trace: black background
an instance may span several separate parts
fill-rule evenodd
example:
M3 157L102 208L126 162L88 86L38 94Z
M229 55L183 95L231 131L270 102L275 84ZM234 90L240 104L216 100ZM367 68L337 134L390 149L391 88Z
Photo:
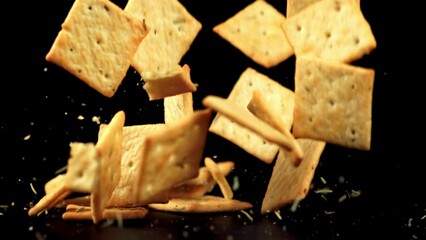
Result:
M275 214L259 215L259 208L273 167L259 161L234 145L212 134L208 136L205 152L206 156L217 156L217 160L235 160L237 169L229 175L229 182L237 175L241 188L235 192L235 198L252 202L255 206L251 214L254 218L253 222L240 213L206 214L193 215L151 212L146 219L124 222L124 227L96 225L90 222L63 222L59 212L52 211L47 215L34 218L27 217L28 206L42 197L44 183L53 177L56 170L66 165L71 141L96 142L98 125L91 120L92 116L101 116L101 122L108 122L117 110L126 111L126 125L162 122L163 116L162 100L150 101L142 88L139 76L131 68L114 97L105 98L62 69L45 61L44 57L50 48L73 2L74 1L37 1L8 3L2 6L2 41L3 57L1 82L0 155L0 231L4 240L9 232L11 238L44 239L171 239L204 237L214 239L361 239L373 237L401 239L421 239L426 237L426 208L424 171L424 127L421 118L423 110L421 88L424 77L421 73L421 53L415 22L408 19L409 14L404 6L382 1L361 1L361 8L375 35L378 44L377 49L352 64L376 69L373 97L373 115L372 146L370 151L358 151L328 144L322 155L313 180L313 188L329 187L334 191L325 198L311 190L294 213L287 207L281 209L281 220ZM292 89L294 73L294 56L269 70L255 63L212 31L213 26L229 18L252 1L222 0L207 1L191 0L180 0L189 12L204 25L182 62L191 66L191 79L200 85L194 95L194 108L201 108L201 99L209 93L226 97L239 76L247 67L251 67ZM353 190L360 191L362 195L339 202L339 198ZM280 12L285 13L286 1L269 0ZM112 1L123 8L127 1ZM31 183L37 191L36 196L31 189ZM80 115L85 116L83 121L76 118Z

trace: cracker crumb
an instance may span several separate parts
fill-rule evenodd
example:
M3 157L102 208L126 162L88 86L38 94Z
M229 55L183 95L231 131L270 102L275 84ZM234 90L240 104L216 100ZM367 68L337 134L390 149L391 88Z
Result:
M25 140L29 140L31 136L30 134L29 134L25 136L24 139Z
M84 116L80 115L76 118L79 120L84 120Z

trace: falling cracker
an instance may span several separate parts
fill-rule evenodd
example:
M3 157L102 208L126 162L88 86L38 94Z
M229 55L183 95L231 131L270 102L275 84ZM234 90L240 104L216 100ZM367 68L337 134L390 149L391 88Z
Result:
M164 124L159 123L157 124L146 124L140 125L124 126L123 131L122 156L121 163L121 174L120 179L109 200L107 206L110 207L127 207L140 205L135 197L136 187L134 184L137 180L138 173L142 166L143 158L144 140L147 135L164 127ZM101 128L105 127L103 124Z
M148 209L144 207L134 207L130 208L107 208L103 210L102 218L98 221L112 220L116 220L123 219L121 220L132 219L140 219L145 218L146 214L148 213ZM92 208L90 207L75 205L71 204L66 207L66 211L62 215L62 220L74 220L78 221L87 220L92 220Z
M255 62L267 68L273 67L284 61L294 54L293 48L288 41L283 31L281 26L286 20L285 16L271 5L265 1L254 1L238 12L233 16L225 21L213 27L213 31L226 40Z
M233 197L233 192L225 176L221 171L216 162L212 159L208 157L204 158L204 163L207 168L210 172L214 179L217 183L218 184L223 195L225 199L232 199Z
M178 66L180 65L175 65L169 68L165 67L157 71L145 71L141 73L143 81L144 81L143 88L148 94L150 100L164 99L165 97L174 96L179 94L191 92L195 92L197 88L195 84L192 81L190 75L190 67L186 64L182 67Z
M164 72L168 69L180 63L181 59L189 49L202 27L201 23L189 13L187 9L179 1L173 0L129 0L125 6L124 10L144 22L150 28L149 32L140 45L132 60L132 65L140 75L144 76L144 72Z
M295 152L302 152L300 146L293 136L290 130L292 126L293 122L294 100L294 92L289 89L282 86L280 90L273 93L267 94L263 94L258 90L254 90L252 97L248 105L247 104L247 109L254 115L282 133L292 139L295 148ZM297 164L296 165L300 164L301 158L293 158L298 161L293 164Z
M368 21L364 17L360 7L359 0L322 0L308 6L286 20L282 26L287 38L293 47L296 57L306 55L319 58L349 63L359 59L376 48L376 41Z
M202 104L206 107L213 109L217 112L222 114L239 124L243 127L249 129L262 137L269 142L275 143L289 150L294 152L295 156L300 159L304 155L300 148L295 147L296 145L293 136L289 135L284 135L282 133L256 117L248 111L245 111L240 107L231 101L217 96L212 95L208 95L202 100Z
M153 209L164 211L176 212L193 213L203 213L226 212L236 211L253 208L253 206L251 203L235 199L226 199L222 197L210 195L205 195L199 198L185 199L171 199L166 203L152 203L147 206Z
M50 50L45 57L47 61L51 62L63 68L75 76L106 97L112 97L124 78L131 64L131 61L141 42L147 34L148 30L142 22L130 15L110 1L106 0L75 0Z
M274 166L272 174L265 194L262 202L261 213L263 214L277 210L292 203L305 198L309 191L312 180L321 155L325 147L326 143L322 141L298 138L297 140L305 153L300 165L296 166L292 164L294 156L286 150L281 148Z
M218 135L226 139L235 144L262 161L267 163L271 163L275 157L279 148L277 144L267 142L261 136L250 130L241 126L222 114L217 113L209 129L209 131ZM252 98L254 90L257 90L265 96L279 95L281 93L275 93L276 91L281 92L282 85L276 81L261 73L252 68L246 68L240 76L238 80L234 85L227 99L240 107L244 111L251 114L247 108L247 106Z
M99 131L99 137L95 147L98 154L100 167L99 176L95 189L91 192L91 203L93 222L97 223L104 218L102 215L113 192L119 182L121 174L122 143L123 141L123 130L125 119L125 115L124 111L118 111L113 117L108 125L101 131Z
M369 150L371 142L373 86L375 73L374 69L370 69L347 64L343 63L315 58L301 57L296 60L295 85L295 99L293 133L295 137L300 137L320 140L350 148L365 150Z
M212 172L207 169L208 168L204 166L199 168L199 173L197 177L184 182L175 186L168 191L169 196L171 199L176 198L197 198L202 196L213 189L213 188L217 182L213 177L211 173ZM233 170L235 165L233 161L224 161L216 163L222 175L226 176Z
M192 92L186 92L188 93L184 93L173 96L167 97L165 97L163 101L164 107L164 121L166 124L175 122L194 112L193 105L193 99Z
M158 130L146 136L144 140L144 147L142 156L143 160L141 168L138 174L135 188L137 189L136 196L139 203L143 205L154 202L164 202L168 200L167 190L178 184L193 178L197 176L206 141L210 119L212 113L210 109L198 110L177 122L169 124L165 124L164 128Z

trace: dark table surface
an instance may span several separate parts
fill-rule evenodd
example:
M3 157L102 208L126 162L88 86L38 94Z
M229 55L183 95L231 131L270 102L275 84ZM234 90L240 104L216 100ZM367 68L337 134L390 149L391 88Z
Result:
M253 221L240 212L213 214L180 214L151 211L145 219L94 225L91 221L84 222L62 221L59 210L51 210L47 215L31 218L27 216L28 206L42 197L44 183L55 175L55 171L63 167L68 159L70 141L96 142L98 126L89 117L78 121L77 116L99 116L107 122L118 109L126 110L126 125L162 122L163 117L162 100L149 101L146 92L142 89L139 76L131 69L113 98L105 98L60 68L48 63L44 59L73 1L39 1L8 3L4 5L2 44L3 50L0 133L1 149L0 162L0 225L1 239L196 239L202 237L212 239L364 239L369 238L426 239L426 209L423 142L424 126L420 117L423 110L420 106L422 95L415 92L423 80L413 57L420 53L415 41L417 37L401 22L405 19L415 29L414 23L408 21L404 8L388 1L385 5L378 1L361 1L361 8L375 35L378 45L374 51L353 64L376 69L373 97L373 113L372 146L370 151L360 151L327 144L312 182L315 188L328 187L334 191L325 197L311 190L294 213L288 206L280 209L280 217L274 214L260 215L259 210L273 166L262 163L234 145L215 135L209 133L205 151L206 155L216 155L221 160L235 160L236 167L229 177L230 182L237 175L241 186L235 193L235 198L253 202L254 208L250 213ZM191 67L191 78L200 85L194 95L194 108L201 108L200 100L209 93L226 97L238 77L246 67L252 67L278 81L289 88L293 88L294 56L269 70L256 64L213 32L212 27L236 13L252 1L223 0L205 1L181 0L191 14L203 24L203 28L182 61ZM271 4L284 14L286 1L270 0ZM359 196L342 199L344 195L349 196L352 191L361 192ZM112 1L123 8L126 1ZM31 184L38 193L32 191Z

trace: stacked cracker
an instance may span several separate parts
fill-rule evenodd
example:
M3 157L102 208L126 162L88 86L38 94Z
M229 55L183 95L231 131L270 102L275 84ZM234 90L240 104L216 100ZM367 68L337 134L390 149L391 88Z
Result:
M287 1L287 17L283 16L265 1L258 0L252 3L230 18L214 27L214 31L260 65L267 68L274 67L294 54L296 58L294 92L285 93L283 86L269 87L280 84L251 68L243 72L226 100L222 103L231 102L241 109L238 118L225 109L220 108L209 130L234 143L266 163L270 163L277 157L272 175L262 203L261 212L265 213L276 210L288 204L305 198L310 188L310 184L320 157L326 143L330 143L360 150L369 150L371 145L372 97L374 77L374 70L349 64L376 49L376 41L369 25L362 14L359 0L323 0ZM287 138L287 142L279 144L278 138L268 138L265 133L242 120L257 122L248 117L250 113L280 132ZM212 99L210 95L204 102L206 106L211 106Z

